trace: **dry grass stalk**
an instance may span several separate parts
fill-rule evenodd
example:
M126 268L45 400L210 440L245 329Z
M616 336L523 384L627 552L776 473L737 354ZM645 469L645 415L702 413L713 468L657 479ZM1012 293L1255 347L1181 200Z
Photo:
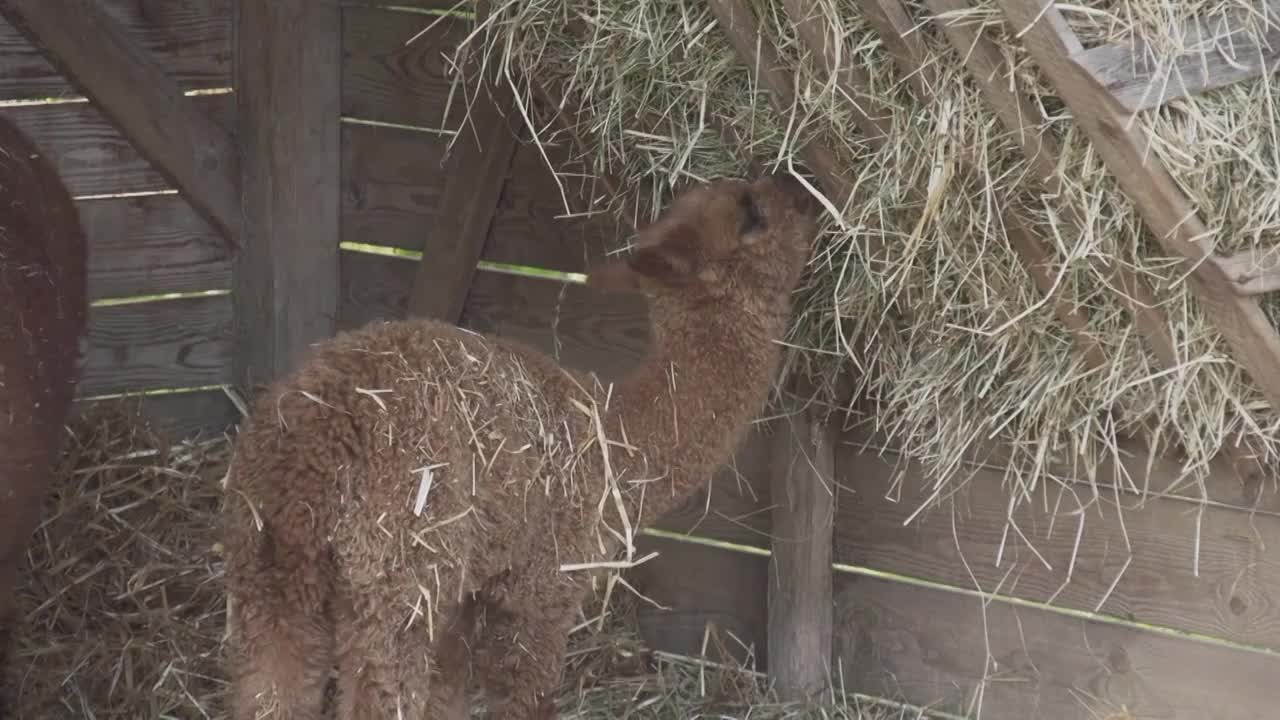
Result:
M223 649L226 612L216 520L230 448L225 438L169 446L121 413L105 406L72 427L70 449L46 508L46 518L31 545L20 601L28 619L18 639L12 676L5 679L19 720L57 718L224 718L225 671ZM636 635L636 597L619 592L601 612L575 629L559 701L561 717L587 720L626 717L662 720L693 717L824 718L860 720L919 717L885 709L865 697L832 696L824 708L801 708L774 702L763 677L748 667L648 652Z
M574 113L592 126L591 170L612 173L626 195L655 177L654 190L670 194L676 178L742 174L753 156L774 165L811 165L808 147L817 139L841 160L828 171L841 177L848 193L827 193L833 209L800 301L801 311L787 339L791 364L828 390L852 370L859 394L879 406L878 427L943 486L957 481L960 459L995 440L1009 448L1011 500L1028 499L1055 464L1085 479L1142 491L1141 480L1096 477L1129 436L1144 436L1155 453L1181 452L1188 481L1202 479L1226 448L1243 443L1268 467L1280 461L1280 416L1252 384L1190 291L1178 262L1156 243L1016 37L1012 37L994 0L977 0L956 20L985 37L1009 74L998 81L1027 96L1016 132L1001 121L968 71L924 0L905 0L906 36L924 49L924 64L904 74L861 4L814 0L805 17L820 17L820 53L787 9L795 0L746 1L755 32L732 41L720 31L723 21L703 2L619 4L533 0L496 10L489 49L525 77L572 91ZM1271 76L1176 101L1137 116L1158 156L1198 208L1221 256L1280 243L1280 101ZM1144 38L1145 61L1164 62L1204 43L1170 31L1193 16L1211 16L1239 3L1216 0L1087 0L1066 9L1066 20L1086 46ZM1045 246L1054 289L1050 301L1023 259L1009 211L1016 211ZM1267 18L1256 17L1231 40L1242 44L1267 35ZM863 85L854 91L835 68L857 68ZM1071 351L1085 339L1100 349L1084 362ZM1280 296L1263 296L1272 323L1280 317ZM928 79L929 98L916 97L911 76ZM768 75L742 63L741 57L761 58ZM729 128L741 144L729 145L715 125ZM1028 142L1054 152L1027 158ZM776 65L757 49L776 47ZM811 167L825 191L821 161ZM905 300L911 315L893 313Z

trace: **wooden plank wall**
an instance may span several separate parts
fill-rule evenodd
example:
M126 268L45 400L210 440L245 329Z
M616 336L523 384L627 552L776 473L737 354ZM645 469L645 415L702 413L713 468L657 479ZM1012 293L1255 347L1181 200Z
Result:
M845 434L837 452L836 596L833 671L842 675L843 688L983 718L1213 718L1235 720L1273 717L1280 693L1280 563L1266 550L1280 543L1280 502L1225 475L1205 485L1215 504L1204 509L1173 492L1139 507L1136 497L1104 487L1099 495L1080 474L1066 471L1036 496L1042 512L1008 514L1000 472L980 468L948 505L913 517L929 483L918 469L873 446L874 436L854 429ZM229 259L219 238L87 103L2 106L52 155L80 202L91 245L92 318L81 395L217 385L230 381ZM435 18L363 5L344 8L342 237L346 241L429 254L432 240L423 233L442 209L440 167L447 145L449 87L440 51L462 37L462 25L447 20L407 48L403 42ZM632 573L636 588L668 609L644 608L641 629L656 649L750 657L765 670L770 496L767 425L762 425L700 495L659 524L664 535L643 538L663 555ZM644 307L632 298L602 297L577 284L487 271L483 263L463 309L463 325L522 339L571 365L615 376L642 355L649 339ZM512 165L483 255L483 260L577 272L600 254L604 235L624 230L596 221L561 219L565 206L537 151L524 145ZM188 90L213 90L229 85L231 0L101 0ZM343 249L341 326L403 316L417 268L416 258ZM0 22L0 99L29 101L76 95L17 34ZM235 414L218 390L148 399L148 413L179 431L225 427ZM1178 474L1173 461L1135 459L1126 466L1139 485L1168 489ZM224 93L189 98L225 120L235 96ZM123 303L112 300L156 293L187 293L176 299ZM551 147L554 162L566 162L573 148Z
M223 240L89 102L8 24L0 20L0 111L18 123L51 158L80 206L90 245L89 291L92 302L79 395L84 398L150 391L185 391L140 399L142 412L160 426L181 433L222 430L236 419L235 407L218 387L231 380L232 310L229 296L231 261ZM453 125L443 115L450 89L443 56L462 36L462 26L451 18L407 48L403 42L437 17L379 9L372 3L352 3L343 9L343 203L341 223L344 240L422 248L421 226L438 210L440 161L448 138L438 130ZM167 2L100 0L108 12L173 75L192 103L228 127L232 127L232 0L174 0ZM408 130L373 126L364 121L400 124Z

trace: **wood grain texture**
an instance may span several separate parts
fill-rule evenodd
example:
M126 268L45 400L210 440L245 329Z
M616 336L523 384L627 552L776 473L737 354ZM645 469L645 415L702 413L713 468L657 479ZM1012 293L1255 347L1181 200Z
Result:
M472 286L460 324L481 332L489 332L519 340L558 359L564 365L577 369L597 372L604 381L615 380L639 362L649 344L649 321L646 303L640 295L607 294L579 285L492 273L478 274Z
M231 261L225 242L179 195L156 195L139 197L81 201L78 206L89 244L89 291L91 299L118 298L149 294L227 289L231 281Z
M777 421L778 430L770 446L773 508L771 516L772 552L770 556L768 586L768 668L780 698L791 702L811 699L828 687L828 665L832 650L832 538L835 509L835 428L803 409Z
M898 698L940 711L977 717L979 688L983 720L1091 720L1126 718L1161 718L1165 720L1259 720L1272 717L1280 694L1273 679L1280 673L1280 659L1119 626L1104 624L996 602L984 605L980 598L878 579L838 575L835 667L843 671L845 690Z
M1151 233L1169 254L1184 258L1191 272L1186 281L1230 347L1235 360L1245 368L1272 407L1280 408L1280 335L1255 300L1237 296L1228 277L1214 262L1202 262L1208 255L1204 241L1210 233L1159 159L1145 152L1148 141L1142 128L1128 125L1129 114L1071 55L1080 45L1055 7L1043 8L1038 0L1001 0L1007 20L1016 31L1026 29L1025 46L1071 110L1074 120L1086 134L1129 199L1134 203Z
M152 389L195 387L229 382L231 375L231 301L226 295L90 308L88 333L84 343L82 378L76 391L79 397L95 396Z
M468 23L459 19L373 8L347 7L342 10L343 50L342 76L343 80L342 114L351 117L430 128L453 130L463 118L466 102L461 85L451 98L453 80L450 65L458 44L469 34ZM430 26L429 30L418 38L414 37Z
M1280 291L1280 247L1274 248L1252 248L1228 257L1215 257L1214 259L1232 283L1236 293L1243 296L1258 295Z
M256 387L270 383L296 367L312 343L332 336L338 313L339 272L341 143L339 106L341 91L341 13L337 5L299 0L242 0L238 12L236 60L238 135L244 160L242 181L244 249L237 255L233 274L237 348L235 373L237 386L249 397Z
M1158 107L1174 99L1205 93L1215 89L1275 72L1280 65L1280 4L1272 0L1264 0L1251 9L1228 7L1222 12L1194 19L1181 29L1180 36L1186 39L1187 52L1175 58L1157 61L1152 50L1140 39L1135 43L1103 45L1086 50L1076 58L1077 62L1130 113ZM1245 23L1259 24L1265 22L1267 30L1258 41L1251 39L1245 31Z
M556 356L569 367L600 372L604 378L613 379L637 362L648 347L649 333L647 308L641 296L600 293L580 285L485 271L477 273L459 324L474 330L517 339L540 351ZM373 321L406 318L409 293L416 270L415 260L346 251L341 253L342 275L340 328L353 328Z
M115 21L130 41L154 59L182 89L199 89L229 86L231 69L231 12L233 0L97 0L102 12ZM0 99L63 98L81 96L80 92L20 33L10 24L0 22Z
M95 0L66 0L58 4L40 0L4 0L0 2L0 13L44 54L113 123L130 142L233 246L238 243L239 214L239 154L224 126L189 102L163 67Z
M899 0L857 0L864 16L874 29L893 59L896 67L921 102L926 105L930 103L939 86L937 72L931 62L929 53L920 34L912 32L913 26L912 20Z
M639 633L648 649L696 657L704 656L712 662L749 662L762 671L768 664L767 610L764 590L768 581L767 558L662 538L640 537L636 544L639 557L657 550L659 556L629 571L627 579L640 593L661 607L641 601L638 610Z
M209 439L233 430L240 417L234 405L222 390L200 390L172 394L139 396L93 401L78 401L72 409L83 414L103 405L116 408L142 421L149 430L171 441Z
M565 190L563 197L538 148L530 143L522 143L518 148L493 220L483 256L484 260L570 272L585 272L592 263L604 257L607 247L621 247L632 232L608 215L589 215L581 198L596 196L607 191L603 183L595 178L575 159L566 143L544 144L544 149L551 161L562 173L560 180Z
M491 226L519 141L519 126L513 114L514 102L508 86L485 86L478 94L468 116L470 123L455 137L442 173L444 179L443 211L436 216L436 223L427 231L431 241L422 257L409 303L409 311L414 316L431 317L455 324L459 319Z
M172 184L145 159L121 134L100 110L88 103L70 103L54 105L3 107L0 112L20 127L52 161L71 193L76 196L154 191L170 189ZM183 101L193 107L193 111L212 115L216 118L229 120L233 100L227 95L189 97Z
M435 225L441 209L441 201L446 180L442 170L448 138L437 134L365 125L343 124L341 132L342 144L342 199L341 230L342 240L421 251L428 240L429 229Z
M999 470L977 470L954 497L908 521L931 493L931 485L917 463L904 464L900 485L895 485L897 457L858 453L852 437L837 448L837 475L857 496L839 507L835 542L836 561L972 589L971 570L984 590L1074 609L1280 650L1280 563L1269 550L1280 542L1280 517L1212 507L1202 510L1187 502L1152 497L1141 507L1135 494L1104 492L1094 498L1088 483L1050 483L1010 514L1008 489ZM1170 473L1172 463L1158 460L1156 473Z

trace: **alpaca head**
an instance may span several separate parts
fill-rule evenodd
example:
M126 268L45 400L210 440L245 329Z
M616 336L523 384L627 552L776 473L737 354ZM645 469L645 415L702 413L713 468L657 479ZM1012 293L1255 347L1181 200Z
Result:
M648 296L657 313L690 311L702 307L725 307L724 300L749 311L757 309L765 312L790 308L789 298L811 253L820 207L799 182L787 174L773 174L753 181L723 180L697 185L679 194L656 221L640 231L635 251L625 258L604 264L590 272L589 283L603 289L638 291Z

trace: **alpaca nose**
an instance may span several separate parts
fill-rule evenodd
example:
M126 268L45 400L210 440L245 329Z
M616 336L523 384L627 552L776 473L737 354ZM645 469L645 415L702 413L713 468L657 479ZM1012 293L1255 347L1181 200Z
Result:
M783 172L770 174L770 181L777 189L791 198L796 209L806 214L815 215L820 211L821 206L801 182L789 173Z

